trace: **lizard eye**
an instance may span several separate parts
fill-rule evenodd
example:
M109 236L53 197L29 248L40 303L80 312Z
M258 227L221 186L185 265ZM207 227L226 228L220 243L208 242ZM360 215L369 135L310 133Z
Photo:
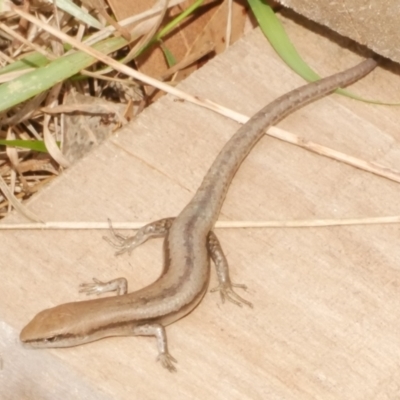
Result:
M52 337L46 338L46 342L52 343L52 342L56 341L56 336L54 336Z

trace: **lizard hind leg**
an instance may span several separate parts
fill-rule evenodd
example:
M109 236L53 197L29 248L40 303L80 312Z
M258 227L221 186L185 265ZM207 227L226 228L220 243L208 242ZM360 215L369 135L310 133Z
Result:
M148 240L153 238L164 237L168 232L175 218L164 218L150 223L142 227L137 231L135 235L131 236L126 236L115 232L110 221L110 227L112 234L112 239L105 237L104 238L110 245L118 249L115 255L120 255L126 252L131 253L134 249L142 244Z
M239 306L246 305L252 308L253 307L252 303L244 299L235 292L233 288L247 289L246 285L232 283L229 274L229 266L219 241L217 237L213 231L210 231L208 235L207 246L211 257L215 265L219 284L216 288L211 289L211 292L219 291L223 303L227 300Z

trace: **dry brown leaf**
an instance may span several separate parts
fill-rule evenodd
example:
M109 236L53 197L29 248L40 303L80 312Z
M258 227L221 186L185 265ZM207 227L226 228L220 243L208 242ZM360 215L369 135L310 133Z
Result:
M227 1L226 1L216 8L214 13L209 15L205 25L199 30L188 48L187 54L192 54L201 50L209 41L215 45L214 51L217 55L226 50L226 36L225 38L228 13ZM231 21L232 20L230 43L231 44L238 40L243 34L245 24L247 16L246 8L244 5L233 1ZM175 79L180 82L198 68L198 65L192 65L192 66L181 71L177 75Z
M169 34L163 41L164 45L173 55L178 63L182 61L191 54L200 52L202 48L212 42L216 54L222 52L225 48L225 35L228 9L227 2L218 3L212 0L205 0L204 4L201 9L196 11L196 18L192 18L181 23L179 27ZM159 47L155 47L151 52L140 57L137 61L140 71L151 76L163 76L169 68L165 60L164 54ZM127 2L124 0L109 0L109 4L118 20L137 13L142 12L154 5L157 1L141 0L137 0L133 2ZM242 36L246 17L244 5L234 2L233 6L232 21L232 31L231 42L235 41ZM189 6L194 1L186 1L179 5L174 7L168 11L166 22L171 20ZM187 76L194 70L198 68L198 65L192 65L179 73L179 80Z

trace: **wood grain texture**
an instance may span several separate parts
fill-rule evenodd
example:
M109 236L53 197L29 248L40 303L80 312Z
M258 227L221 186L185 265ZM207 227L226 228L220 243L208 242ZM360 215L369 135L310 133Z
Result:
M104 232L3 232L0 245L2 257L0 273L0 353L4 362L0 377L3 399L66 399L69 395L81 399L168 399L307 399L396 399L400 397L400 339L400 263L399 226L383 226L298 229L220 230L218 234L230 263L233 282L247 283L254 310L221 303L217 295L209 294L193 313L168 328L170 351L178 360L178 374L172 375L156 364L155 342L150 338L113 338L74 348L47 351L22 349L17 341L19 330L39 310L64 302L82 299L77 292L79 283L90 281L94 276L103 281L125 275L132 291L152 282L161 270L161 242L157 240L144 245L131 256L114 257L113 252L101 238ZM30 207L45 220L152 220L177 214L192 196L209 166L225 142L238 129L238 124L189 104L175 101L168 95L142 113L137 120L73 167L32 201ZM222 210L221 219L280 219L400 215L399 185L266 137L257 145L237 174ZM334 95L310 105L287 118L280 126L321 144L400 169L400 114L396 108L371 106ZM274 98L304 83L280 62L259 31L255 30L225 53L194 74L180 86L186 90L251 115ZM356 63L358 57L286 20L286 28L306 59L311 60L320 74L326 76ZM364 96L394 101L400 90L400 78L394 74L380 69L351 88Z

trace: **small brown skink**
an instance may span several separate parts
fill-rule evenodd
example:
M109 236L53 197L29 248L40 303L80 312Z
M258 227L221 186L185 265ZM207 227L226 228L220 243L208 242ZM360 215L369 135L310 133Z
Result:
M245 288L245 285L236 285L231 282L227 262L217 238L212 230L218 216L230 184L239 166L267 129L297 109L332 92L339 87L344 87L360 79L376 67L376 61L370 58L345 71L298 88L278 98L262 109L237 131L223 148L208 171L200 187L190 202L176 218L169 218L157 221L141 228L134 237L126 238L119 236L120 253L132 250L150 238L164 236L164 264L162 274L155 282L140 290L128 294L126 280L121 278L105 283L96 280L92 283L81 285L81 291L91 294L97 294L109 291L116 291L118 296L63 304L40 312L25 326L20 335L20 339L25 345L36 348L67 347L83 344L110 336L141 335L156 336L158 345L159 359L164 367L171 371L175 371L174 360L168 351L165 327L189 313L200 303L208 287L210 271L209 261L210 256L216 266L219 285L215 290L219 291L223 301L227 299L239 305L243 304L252 305L234 292L233 287Z

